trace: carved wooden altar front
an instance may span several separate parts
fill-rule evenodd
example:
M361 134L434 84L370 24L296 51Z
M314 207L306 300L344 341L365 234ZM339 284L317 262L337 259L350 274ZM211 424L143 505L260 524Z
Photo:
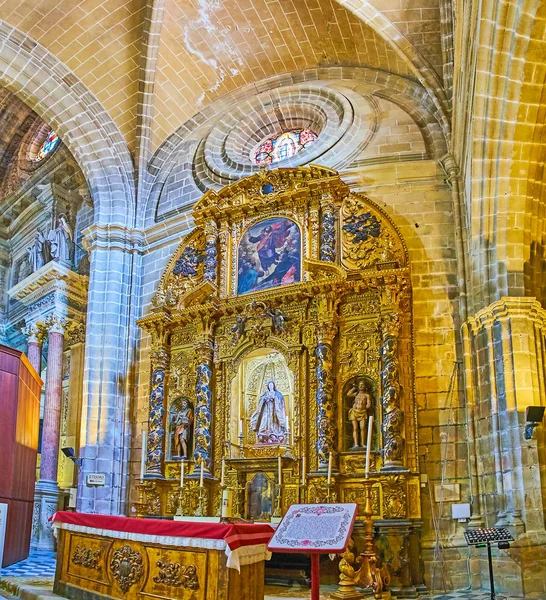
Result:
M219 516L223 488L233 491L233 515L265 521L297 502L318 502L327 499L358 503L360 519L364 505L365 425L373 417L371 453L372 504L374 519L420 519L420 500L413 377L411 290L407 251L401 236L389 217L365 196L351 192L334 171L321 167L264 171L217 191L209 191L194 208L195 229L183 239L161 278L151 313L139 322L152 338L152 364L146 468L138 515L174 515L181 497L183 514L192 515L199 510L200 476L203 467L202 513ZM179 495L183 442L187 445L184 490ZM331 487L326 483L331 460ZM224 459L224 488L220 486Z

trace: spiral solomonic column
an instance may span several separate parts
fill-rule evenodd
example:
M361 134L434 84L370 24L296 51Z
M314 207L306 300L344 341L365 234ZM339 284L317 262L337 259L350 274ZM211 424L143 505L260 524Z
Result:
M164 450L165 430L164 426L165 404L165 390L166 370L168 362L168 353L166 349L162 347L158 347L152 352L151 359L152 370L151 381L151 387L149 405L147 446L146 451L145 478L150 479L154 479L163 478L162 467L164 455Z
M404 412L400 409L402 389L399 382L400 377L398 353L398 342L401 324L398 314L394 313L384 318L381 324L382 332L382 343L381 350L382 364L381 379L383 392L381 400L383 411L382 431L383 437L383 465L382 470L398 470L403 468L403 458L405 442L403 435Z
M207 338L202 341L194 348L197 356L197 378L195 390L196 394L195 419L195 428L194 432L195 442L194 456L195 466L195 471L202 463L206 472L210 472L211 460L211 432L212 410L212 394L211 387L212 371L211 367L213 355L213 343L211 339Z
M211 219L205 224L205 249L204 272L203 276L205 280L209 281L214 284L217 284L218 258L217 253L218 231L218 227L215 221Z
M332 372L333 360L332 345L338 328L330 323L322 323L318 329L318 343L315 349L317 389L316 393L317 411L316 423L318 434L316 448L319 464L319 469L326 469L328 465L330 452L335 456L337 432L335 424L335 404L333 390L334 386Z
M336 256L336 221L334 208L328 200L330 195L325 194L321 203L322 210L321 221L320 250L320 260L327 262L335 262Z

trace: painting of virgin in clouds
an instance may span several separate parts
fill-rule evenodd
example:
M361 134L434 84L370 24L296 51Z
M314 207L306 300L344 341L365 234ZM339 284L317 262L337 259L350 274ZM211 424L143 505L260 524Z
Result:
M291 219L276 217L261 221L248 229L244 234L239 246L238 261L238 278L237 293L242 294L262 290L281 285L299 282L301 278L301 236L299 228Z

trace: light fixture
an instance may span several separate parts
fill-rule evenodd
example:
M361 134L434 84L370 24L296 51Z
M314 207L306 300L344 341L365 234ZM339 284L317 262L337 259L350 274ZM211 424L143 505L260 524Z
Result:
M526 409L526 416L525 414L526 423L524 433L524 438L527 440L532 440L534 428L542 422L544 416L545 408L544 406L528 406Z
M64 447L60 449L64 455L71 460L78 466L81 467L83 462L83 458L77 458L75 454L74 448L70 447Z

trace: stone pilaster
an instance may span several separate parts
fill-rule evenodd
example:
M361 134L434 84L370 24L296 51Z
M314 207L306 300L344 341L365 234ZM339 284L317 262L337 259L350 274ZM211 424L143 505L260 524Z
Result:
M546 504L546 455L543 449L546 439L546 424L542 423L535 430L533 439L527 441L524 437L526 407L543 405L546 392L546 310L533 298L504 297L480 311L464 325L465 344L471 356L465 371L467 392L471 392L473 410L471 414L475 433L476 455L481 509L488 527L500 524L508 526L518 541L508 552L495 552L496 571L504 573L498 591L517 595L546 590L546 533L544 521L544 512ZM484 560L483 579L487 578Z
M47 371L45 389L45 400L41 447L40 478L36 486L33 525L32 548L42 550L54 550L54 543L49 518L58 509L61 496L57 481L57 475L59 455L60 424L62 393L62 374L65 320L56 315L51 315L46 322L48 330L48 344Z

